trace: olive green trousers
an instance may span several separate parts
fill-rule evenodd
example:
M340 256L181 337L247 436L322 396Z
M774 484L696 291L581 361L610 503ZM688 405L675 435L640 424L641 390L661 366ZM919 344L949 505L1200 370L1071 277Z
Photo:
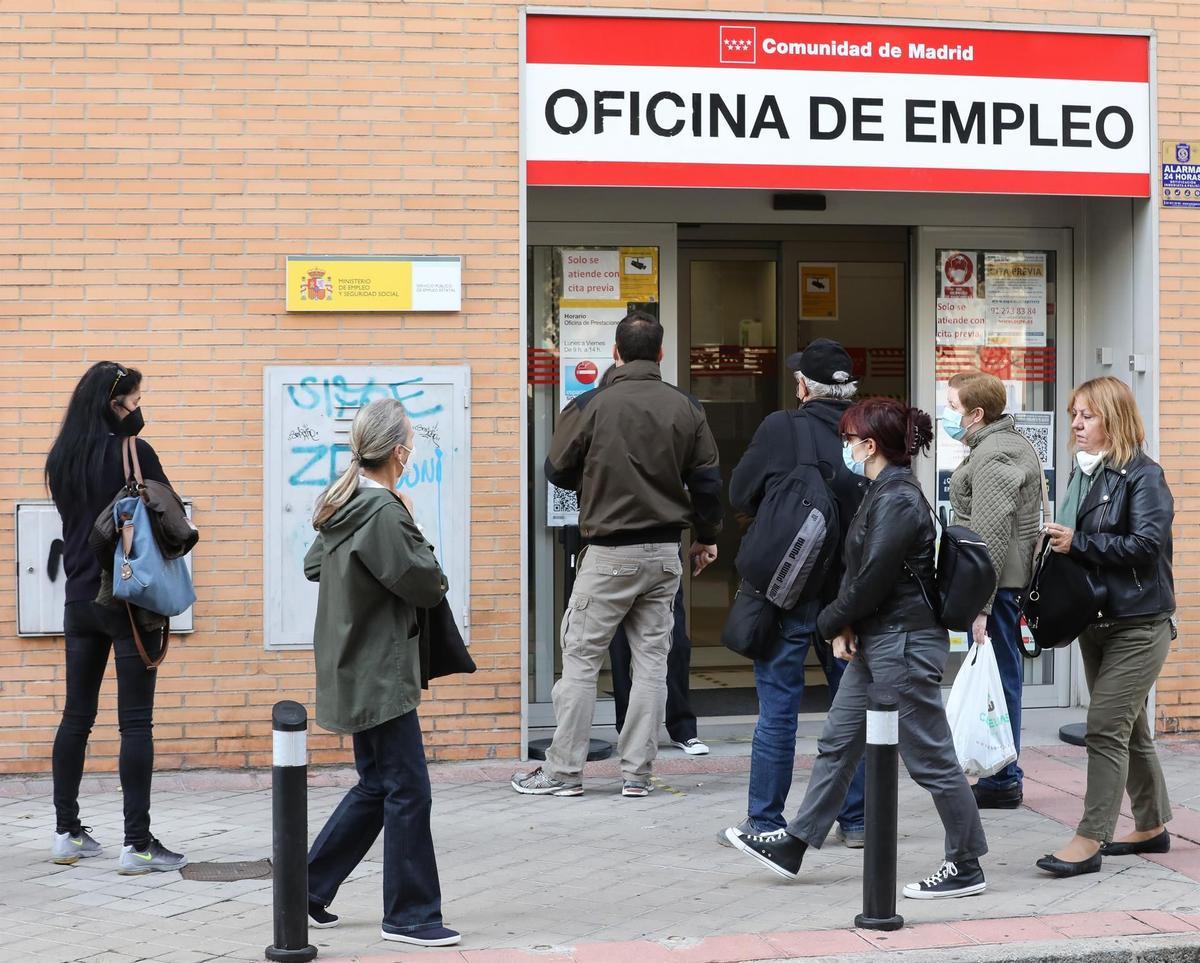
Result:
M1087 783L1083 817L1077 828L1078 835L1103 843L1112 841L1124 792L1128 791L1137 831L1153 829L1171 820L1170 803L1146 711L1146 699L1168 655L1171 641L1170 621L1165 617L1133 619L1089 627L1080 637L1079 644L1091 700L1087 720Z

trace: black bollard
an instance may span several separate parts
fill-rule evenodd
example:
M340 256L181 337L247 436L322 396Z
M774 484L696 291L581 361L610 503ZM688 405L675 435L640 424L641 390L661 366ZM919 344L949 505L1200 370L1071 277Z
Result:
M898 811L898 695L893 687L873 682L868 687L866 731L866 775L865 818L866 822L863 887L863 912L855 917L855 925L860 928L889 931L902 928L904 920L896 912Z
M264 951L269 961L295 961L305 963L317 957L317 949L308 943L307 802L307 756L306 743L307 713L302 704L285 699L275 704L272 713L273 741L272 794L273 824L273 887L274 943Z

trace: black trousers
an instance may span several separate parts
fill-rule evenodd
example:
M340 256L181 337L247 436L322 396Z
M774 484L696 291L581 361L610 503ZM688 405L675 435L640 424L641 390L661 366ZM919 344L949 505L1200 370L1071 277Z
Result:
M147 669L136 648L126 614L86 601L67 603L64 616L66 651L66 701L54 744L52 762L54 803L58 833L78 833L81 827L78 795L84 767L88 739L96 718L99 693L111 650L115 650L120 741L119 774L123 796L125 844L142 850L150 841L150 796L154 756L152 732L154 696L158 672ZM157 633L142 633L148 651L153 655L160 641Z
M690 681L691 642L687 633L682 581L674 602L674 622L667 669L666 727L673 742L684 742L697 736L696 717L690 705L689 691ZM624 724L632 682L630 649L627 636L623 626L618 629L611 642L609 648L616 718L616 728L619 733Z

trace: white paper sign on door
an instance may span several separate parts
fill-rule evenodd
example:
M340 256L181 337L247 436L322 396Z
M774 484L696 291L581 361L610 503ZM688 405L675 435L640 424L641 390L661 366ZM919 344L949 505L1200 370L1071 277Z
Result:
M1045 252L998 252L985 254L986 324L988 344L1020 347L1043 347L1047 341L1047 265Z

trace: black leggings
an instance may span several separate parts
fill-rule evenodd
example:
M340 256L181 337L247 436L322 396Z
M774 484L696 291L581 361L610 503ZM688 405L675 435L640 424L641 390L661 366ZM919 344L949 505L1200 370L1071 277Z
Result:
M148 671L137 650L125 614L87 601L67 603L64 618L66 642L66 702L53 749L53 791L58 833L78 833L81 827L78 797L84 766L87 742L96 716L99 693L111 650L115 648L120 742L119 773L124 803L125 844L142 850L151 840L149 808L153 763L152 717L157 671ZM158 633L141 633L152 658L160 642Z

